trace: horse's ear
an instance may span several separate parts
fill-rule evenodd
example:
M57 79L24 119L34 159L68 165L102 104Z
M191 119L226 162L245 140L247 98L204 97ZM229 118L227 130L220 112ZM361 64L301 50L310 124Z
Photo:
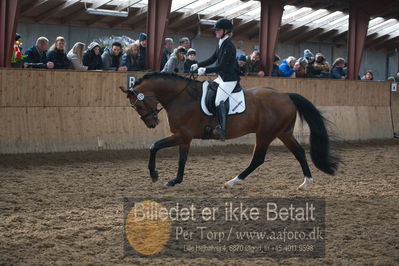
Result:
M123 86L119 86L119 89L126 94L128 93L128 90Z

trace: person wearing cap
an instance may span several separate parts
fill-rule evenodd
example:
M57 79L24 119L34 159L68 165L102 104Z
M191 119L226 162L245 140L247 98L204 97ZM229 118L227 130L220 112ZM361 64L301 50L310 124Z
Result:
M246 58L245 54L243 54L237 57L237 68L240 76L246 76L246 66L245 68L246 62Z
M186 50L183 46L178 46L174 51L165 65L163 70L160 72L175 73L184 73L184 66Z
M88 66L88 70L101 70L103 65L102 62L101 53L101 49L98 43L96 42L91 42L88 46L88 48L84 54L83 59L83 65Z
M295 72L295 77L298 78L306 78L308 77L307 68L308 62L306 58L302 57L300 57L295 64L294 68Z
M184 63L184 73L189 73L192 65L199 63L196 60L196 50L192 48L189 48L186 55L187 56L186 61Z
M283 78L284 77L295 77L295 72L294 67L296 62L296 58L292 56L290 56L286 59L284 59L279 67L280 72Z
M236 86L240 79L236 66L236 49L230 38L230 35L233 29L232 21L222 18L217 21L214 26L216 38L220 40L213 55L208 59L197 64L192 64L191 71L198 70L198 75L203 75L206 73L216 73L218 76L215 81L219 84L216 95L215 103L216 109L216 114L219 124L215 129L213 133L216 136L220 138L218 139L224 140L226 135L226 120L228 111L226 108L225 102ZM207 67L215 62L216 62L215 67Z
M139 61L140 69L145 70L146 68L146 52L147 38L147 34L145 33L140 33L139 36L138 41L139 39Z
M70 62L64 50L65 46L65 41L63 37L59 36L60 37L57 37L54 44L50 47L48 52L47 53L47 60L48 62L52 62L54 65L54 69L69 69L70 67Z

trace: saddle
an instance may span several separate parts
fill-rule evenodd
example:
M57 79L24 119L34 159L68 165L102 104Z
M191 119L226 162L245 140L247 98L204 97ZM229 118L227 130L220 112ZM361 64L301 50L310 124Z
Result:
M208 82L208 85L206 90L205 101L205 105L207 109L211 114L215 115L216 113L216 109L215 102L217 90L219 86L219 83L212 81L213 82ZM243 88L242 88L240 83L238 81L236 85L236 86L232 92L232 96L234 92L235 93L242 92ZM230 96L225 102L226 109L230 111Z

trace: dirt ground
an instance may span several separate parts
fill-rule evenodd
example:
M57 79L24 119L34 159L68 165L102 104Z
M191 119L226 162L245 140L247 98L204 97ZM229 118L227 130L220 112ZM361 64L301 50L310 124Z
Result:
M171 149L160 152L157 165L161 181L152 185L147 170L147 151L112 151L56 154L12 155L0 156L0 264L126 264L145 265L149 264L250 265L316 265L320 264L341 265L399 265L399 140L357 144L339 144L337 148L343 162L336 176L329 176L319 171L310 163L315 182L311 190L304 192L295 190L303 178L299 164L284 147L271 147L268 153L267 162L246 179L245 183L228 190L221 190L222 184L245 168L250 159L252 146L231 146L211 149L195 148L190 152L184 183L172 188L164 188L162 183L175 176L177 166L176 149ZM123 251L123 198L158 197L183 197L244 198L269 197L288 198L305 196L326 198L327 225L326 257L317 259L290 258L286 259L265 258L247 259L179 259L175 258L155 259L125 257Z

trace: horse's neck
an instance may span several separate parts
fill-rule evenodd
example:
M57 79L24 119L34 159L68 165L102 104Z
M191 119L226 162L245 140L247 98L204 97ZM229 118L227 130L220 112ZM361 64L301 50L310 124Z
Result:
M199 100L193 96L197 95L196 89L197 90L196 86L200 86L194 81L188 81L180 80L174 83L170 81L164 82L161 86L157 86L157 90L155 93L155 95L162 106L168 108L175 104L179 105L186 104L190 101Z

